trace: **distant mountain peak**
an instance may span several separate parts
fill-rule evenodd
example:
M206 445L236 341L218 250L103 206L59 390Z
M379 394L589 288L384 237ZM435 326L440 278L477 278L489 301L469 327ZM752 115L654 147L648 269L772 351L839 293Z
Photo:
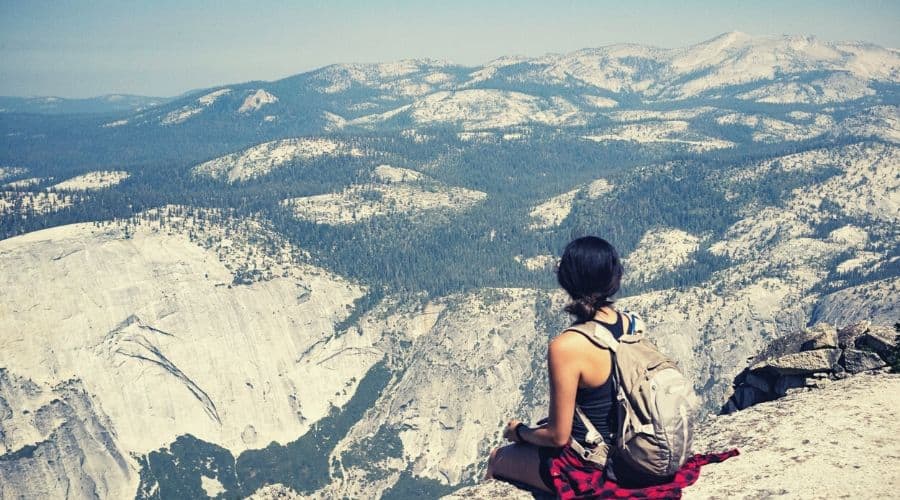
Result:
M735 30L722 33L702 43L721 42L734 43L739 41L744 42L749 41L757 37L754 36L745 32Z

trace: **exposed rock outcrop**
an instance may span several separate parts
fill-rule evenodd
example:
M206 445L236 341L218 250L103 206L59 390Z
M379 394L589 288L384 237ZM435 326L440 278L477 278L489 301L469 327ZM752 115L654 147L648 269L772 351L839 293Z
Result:
M554 498L550 495L533 494L528 491L519 488L509 483L498 480L489 480L484 482L458 490L449 495L442 497L442 500L458 500L489 499L532 500L536 498Z
M773 400L793 392L824 386L834 380L844 378L851 374L881 369L887 365L892 351L897 344L897 338L892 328L881 325L873 325L867 320L843 327L839 330L826 323L819 323L810 328L774 340L759 354L751 360L750 366L735 378L734 391L722 409L722 413L731 413L761 402Z
M262 262L253 268L278 270L273 277L233 286L243 262L232 260L242 252L242 238L264 238L264 234L222 227L205 220L210 235L218 231L229 234L228 245L206 248L172 228L160 232L144 222L98 227L88 223L63 226L0 241L0 315L3 319L0 365L50 387L64 380L77 379L113 423L118 444L130 453L145 454L173 441L186 433L235 451L263 446L271 441L288 442L307 431L310 425L350 399L355 384L382 355L364 335L337 336L333 326L348 315L365 289L323 269L286 261L283 273L275 263ZM258 246L247 245L249 255L262 254ZM291 255L300 255L299 249L288 249ZM175 217L164 210L158 216Z
M863 374L830 383L818 390L799 392L731 414L713 418L699 425L693 446L698 450L717 450L738 447L742 455L705 469L699 481L685 490L685 498L759 498L777 496L781 498L889 498L895 496L900 484L900 470L896 465L900 450L897 415L900 415L900 374Z
M895 277L878 280L847 288L834 292L822 298L812 313L812 323L824 322L832 324L839 328L866 321L876 324L891 324L896 321L900 312L897 302L897 291L900 284L900 278Z
M94 403L79 381L64 381L52 387L17 375L4 368L0 368L0 498L132 498L137 484L137 472L130 467L124 451L117 445L114 431L108 418Z

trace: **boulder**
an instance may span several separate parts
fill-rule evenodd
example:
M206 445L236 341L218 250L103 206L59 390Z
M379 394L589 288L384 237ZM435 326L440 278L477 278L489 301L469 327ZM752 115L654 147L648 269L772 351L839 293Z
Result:
M845 349L841 359L841 363L848 373L856 373L873 370L886 366L886 362L877 354L874 352L852 349Z
M829 348L838 348L838 334L835 327L826 323L819 323L804 332L806 339L801 342L800 351Z
M720 414L727 415L735 412L741 410L737 406L733 400L733 398L729 398L726 403L724 407L720 410Z
M811 350L836 348L838 344L838 335L834 327L826 323L818 323L812 327L806 328L799 332L791 333L775 339L750 361L751 368L764 361L778 358L788 355Z
M841 368L840 370L836 370L833 376L835 380L840 380L845 379L851 376L851 374L846 371L839 365L837 366Z
M838 337L838 344L840 348L856 347L855 346L856 339L865 333L869 328L871 324L869 321L861 321L841 328L837 333Z
M855 347L860 348L860 347L867 348L877 353L883 358L887 358L888 354L897 344L897 332L891 327L877 325L869 328L855 340Z
M841 351L837 349L829 349L825 348L788 354L772 359L762 360L751 367L751 371L766 370L773 371L780 375L801 375L819 372L831 372L839 359Z
M825 387L833 383L833 380L829 378L818 378L816 379L807 379L807 386L813 388L820 389Z

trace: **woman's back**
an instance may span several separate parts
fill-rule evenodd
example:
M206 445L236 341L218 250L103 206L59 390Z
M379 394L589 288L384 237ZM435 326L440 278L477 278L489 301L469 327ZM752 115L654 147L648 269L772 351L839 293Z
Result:
M617 413L615 409L616 394L613 378L609 372L602 373L600 366L611 366L609 351L598 347L584 351L589 360L589 365L598 367L583 376L584 386L579 386L576 395L576 403L582 410L607 443L611 444L614 437L617 421ZM610 331L616 339L624 333L623 316L616 311L616 321L612 323L594 319ZM572 438L584 444L587 430L577 414L573 417L572 432Z

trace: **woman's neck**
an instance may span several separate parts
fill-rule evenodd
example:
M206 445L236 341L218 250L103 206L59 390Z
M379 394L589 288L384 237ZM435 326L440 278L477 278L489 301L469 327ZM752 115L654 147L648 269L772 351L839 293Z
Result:
M594 319L609 323L613 323L617 321L618 317L615 310L612 306L604 306L598 310L594 316Z

